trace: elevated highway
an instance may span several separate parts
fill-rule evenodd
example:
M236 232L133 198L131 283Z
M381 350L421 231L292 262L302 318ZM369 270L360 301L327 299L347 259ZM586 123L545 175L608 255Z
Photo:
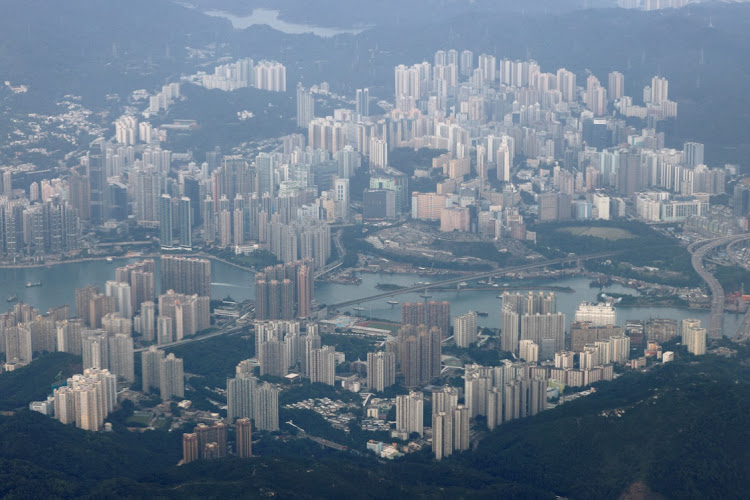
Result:
M709 338L721 338L723 335L723 318L725 298L724 292L718 280L704 268L703 261L709 252L726 245L729 245L742 240L750 240L750 234L742 234L740 235L734 235L709 241L696 242L690 245L688 249L692 254L692 265L695 270L703 279L707 284L711 293L711 312L708 333ZM743 326L748 322L746 321Z

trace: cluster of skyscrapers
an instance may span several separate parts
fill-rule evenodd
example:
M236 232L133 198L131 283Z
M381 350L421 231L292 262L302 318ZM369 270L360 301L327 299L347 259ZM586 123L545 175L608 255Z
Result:
M547 294L530 292L526 294L503 292L502 297L501 330L501 346L503 350L518 353L521 340L530 340L540 347L540 355L542 359L550 359L554 353L565 348L565 315L556 311L556 298L553 292Z
M58 325L69 317L69 311L67 307L56 308L43 315L30 305L21 302L14 305L12 309L0 316L0 348L5 355L6 363L6 369L15 366L21 366L30 362L34 353L53 352L57 349ZM79 336L78 345L80 349L80 336Z
M397 334L397 342L386 343L387 349L395 349L398 365L403 376L403 386L411 388L425 384L438 377L441 372L442 332L437 326L429 327L424 324L414 325L408 324L401 327Z
M83 374L75 375L67 380L67 384L54 390L54 410L55 418L65 424L75 423L76 427L86 430L93 431L101 430L104 424L104 419L112 412L117 401L116 382L116 377L107 370L96 368L86 368Z
M313 314L312 306L314 298L314 276L315 262L309 258L304 260L291 261L266 268L265 271L257 273L254 278L255 290L255 317L259 320L290 320L296 318L309 318Z
M306 335L302 336L299 322L293 321L278 321L262 322L256 321L255 325L256 337L256 353L260 366L260 375L272 375L282 377L294 370L302 376L310 379L311 383L321 383L333 386L335 382L336 352L333 346L323 346L316 324L308 323L306 327Z
M279 62L262 60L256 64L253 59L245 58L230 64L215 66L213 74L198 74L193 79L195 83L209 89L216 89L224 91L233 91L240 88L253 87L262 90L277 92L286 92L286 67Z
M289 140L289 153L258 154L253 165L240 157L224 157L222 164L211 173L210 179L202 180L200 191L205 192L200 203L201 221L203 225L203 241L222 247L232 246L241 250L246 243L252 242L273 252L282 263L309 257L315 258L317 266L322 267L330 256L330 233L326 222L347 218L349 194L348 177L339 176L339 164L333 161L331 171L317 165L329 162L327 153L304 155L304 140Z
M37 186L34 194L29 198L0 195L0 256L11 259L21 257L39 258L48 255L62 255L79 250L81 243L81 224L77 210L63 199L57 185L53 186L46 179L43 183L43 191L41 195ZM8 175L7 182L11 182Z
M252 373L252 369L247 359L237 365L235 378L227 378L227 417L230 422L239 422L244 419L252 419L257 430L273 432L279 430L278 399L281 388L267 382L261 383Z
M150 346L148 350L142 352L141 356L142 372L142 389L144 393L149 393L156 389L159 390L160 396L163 401L168 401L174 397L179 398L184 398L184 369L183 360L176 357L171 353L165 356L164 351L160 350L154 346Z
M434 327L438 328L445 339L449 334L451 325L450 312L450 303L447 301L428 301L430 302L403 303L401 309L402 321L402 325L410 325L415 326L424 325L430 328Z
M469 409L470 419L481 415L486 417L488 428L493 429L503 423L511 420L534 415L546 409L547 399L547 382L546 378L539 377L532 365L506 363L496 367L487 367L476 365L469 365L465 366L464 387L465 406Z
M183 434L183 464L189 463L198 460L212 460L222 458L227 455L227 425L221 422L217 422L210 425L199 423L192 433L187 433Z
M443 389L432 393L432 447L434 456L438 460L451 455L455 451L464 451L469 449L470 443L470 409L464 405L458 404L458 390L453 387L444 387Z

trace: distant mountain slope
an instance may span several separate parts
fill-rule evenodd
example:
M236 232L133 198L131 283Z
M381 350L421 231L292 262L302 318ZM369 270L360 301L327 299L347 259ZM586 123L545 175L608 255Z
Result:
M213 18L168 0L136 0L132 1L68 0L61 2L5 0L0 21L0 66L4 78L15 84L30 83L35 102L41 105L67 93L82 94L87 101L102 103L107 93L125 94L137 88L155 88L183 73L196 71L199 61L186 60L186 47L205 48L212 44L218 56L272 58L287 64L290 89L298 79L306 85L328 81L334 90L352 95L355 88L368 86L375 97L393 99L393 66L432 59L435 49L469 49L514 59L535 58L546 72L563 66L578 73L581 86L589 69L605 84L608 71L619 70L625 74L625 90L637 103L651 77L658 74L670 79L670 97L679 102L678 120L663 125L669 146L680 147L686 139L706 143L706 159L711 167L729 162L744 164L750 155L750 142L745 125L750 119L750 60L746 53L750 43L750 4L707 4L682 9L648 12L619 9L560 10L546 9L502 9L489 1L432 0L433 10L418 2L373 2L361 8L360 16L379 8L395 21L381 24L356 36L349 35L326 39L310 35L286 35L262 25L238 32L225 19ZM348 16L342 0L309 3L331 27L337 16ZM283 0L275 8L300 5L301 0ZM292 11L302 16L314 10L308 7ZM257 2L246 3L242 5L268 5Z
M161 85L167 76L181 70L186 46L192 44L200 46L212 41L229 26L228 22L206 16L163 0L130 0L126 1L69 0L54 2L39 0L4 0L0 20L0 66L4 78L16 84L27 84L42 97L72 93L94 96L101 100L107 92L127 92L144 85Z

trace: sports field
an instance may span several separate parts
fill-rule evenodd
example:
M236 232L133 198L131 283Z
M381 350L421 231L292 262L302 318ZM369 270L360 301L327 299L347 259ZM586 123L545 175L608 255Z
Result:
M557 231L566 232L575 236L590 236L612 241L628 239L632 239L636 237L633 233L625 229L618 228L596 227L589 227L582 226L578 227L566 227L558 229Z

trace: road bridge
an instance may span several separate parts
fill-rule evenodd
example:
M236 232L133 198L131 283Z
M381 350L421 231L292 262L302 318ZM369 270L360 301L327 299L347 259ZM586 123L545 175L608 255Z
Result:
M723 318L725 298L723 289L718 281L712 274L707 271L703 265L703 260L708 253L720 247L744 240L750 239L750 234L743 234L739 235L734 235L709 241L696 242L690 245L688 249L692 254L691 262L694 269L703 279L709 287L711 294L711 312L708 333L709 338L721 338L723 335Z
M456 284L467 281L471 281L512 272L517 272L550 266L574 263L590 260L600 259L616 255L616 252L608 252L581 256L576 256L558 259L542 261L530 264L486 271L469 275L463 275L455 278L402 288L381 293L370 296L328 305L329 309L337 309L353 305L365 303L377 300L420 291L425 291L434 288L438 288Z

